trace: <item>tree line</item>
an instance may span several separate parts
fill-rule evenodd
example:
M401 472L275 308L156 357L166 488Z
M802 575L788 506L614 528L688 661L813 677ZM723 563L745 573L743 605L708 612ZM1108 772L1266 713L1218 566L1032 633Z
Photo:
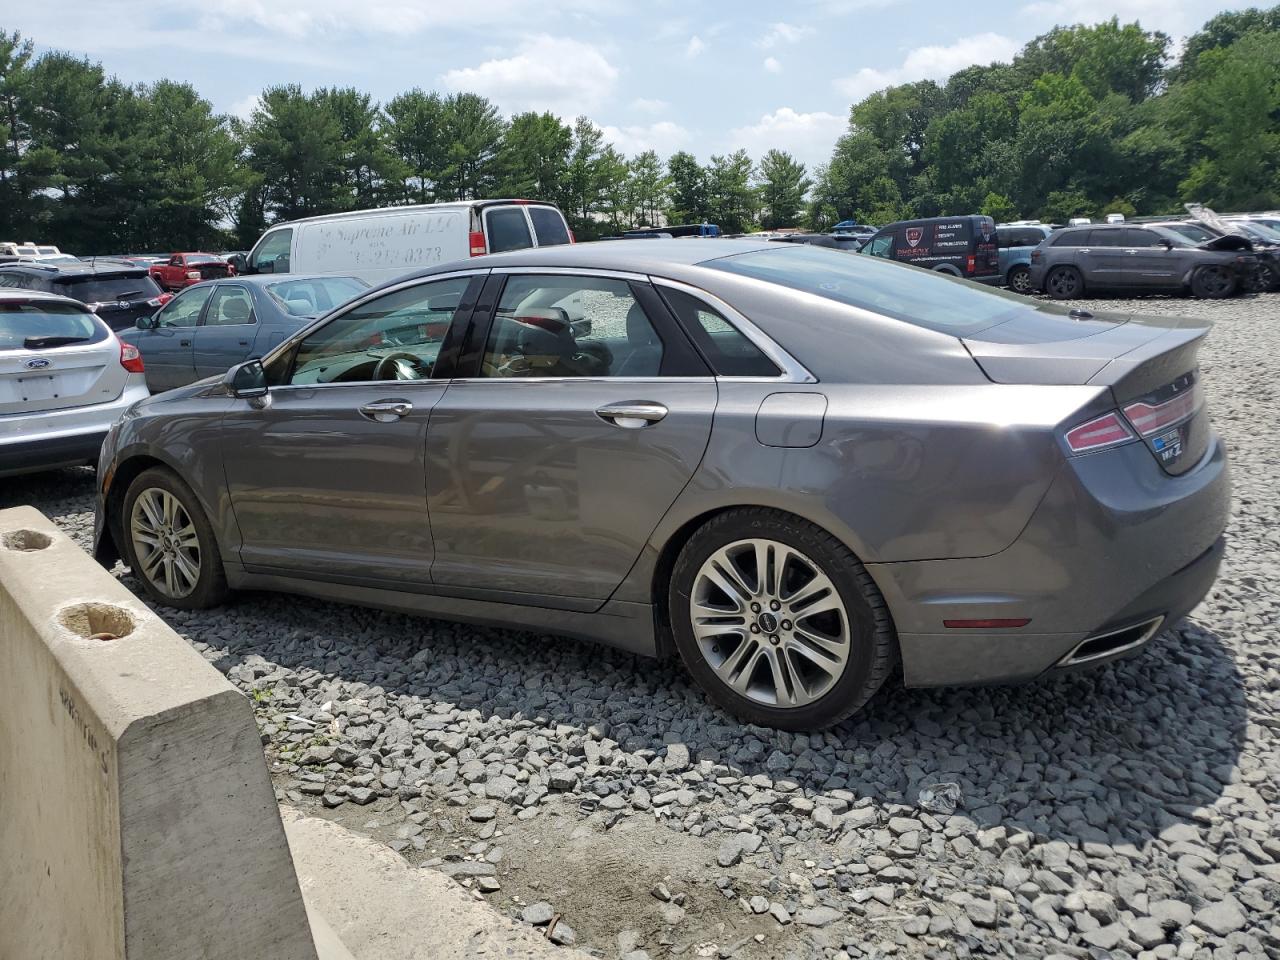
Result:
M1055 29L1027 44L1010 62L966 68L942 84L926 81L889 87L855 104L829 161L811 172L784 149L771 149L756 162L743 150L712 155L705 164L684 150L662 159L652 149L627 158L584 116L570 124L549 113L526 112L505 118L493 103L474 93L442 94L415 88L382 103L354 88L269 87L248 119L220 115L191 85L165 80L133 86L105 73L101 65L56 50L36 56L30 40L0 30L0 239L49 241L76 252L246 247L273 221L376 206L504 196L530 197L558 203L581 239L657 222L715 222L727 233L801 223L822 230L841 218L880 223L907 217L983 212L1002 220L1027 215L1061 221L1069 216L1175 212L1186 199L1230 209L1280 205L1280 8L1223 13L1206 23L1174 58L1169 36L1117 21Z

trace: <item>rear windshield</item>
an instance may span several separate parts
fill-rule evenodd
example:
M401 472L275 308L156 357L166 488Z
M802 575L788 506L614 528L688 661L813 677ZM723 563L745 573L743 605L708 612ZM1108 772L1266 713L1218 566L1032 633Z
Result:
M530 207L529 210L537 240L539 246L544 246L566 244L570 242L568 230L563 217L557 209L546 207Z
M57 278L53 281L59 292L86 303L101 303L117 301L144 301L158 297L161 291L154 281L146 274L134 276L112 277L91 276L77 277L73 276Z
M326 277L292 280L270 284L267 288L270 295L290 313L299 316L316 316L352 298L367 288L367 284L355 278L347 277Z
M741 254L704 262L700 265L733 274L759 279L954 336L965 336L1034 309L1025 298L952 278L930 270L866 256L854 256L809 245L780 245L775 249Z
M106 339L108 335L106 327L91 314L82 309L66 303L33 301L0 301L0 350L31 349L47 349L58 344L96 342Z
M489 252L494 253L528 248L533 245L523 210L518 207L507 207L486 211L486 221L488 230Z

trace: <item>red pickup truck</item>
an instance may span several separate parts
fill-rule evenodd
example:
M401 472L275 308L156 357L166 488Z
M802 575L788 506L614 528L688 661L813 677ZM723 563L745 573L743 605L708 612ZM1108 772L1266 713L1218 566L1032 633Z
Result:
M235 275L235 270L227 262L212 254L204 253L174 253L167 262L152 265L149 271L152 278L163 290L176 291L204 280L222 278Z

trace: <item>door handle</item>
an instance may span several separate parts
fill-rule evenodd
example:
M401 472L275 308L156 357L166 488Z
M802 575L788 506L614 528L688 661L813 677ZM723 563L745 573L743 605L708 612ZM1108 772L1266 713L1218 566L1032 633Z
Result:
M414 407L410 402L398 399L388 399L367 403L358 408L360 414L368 419L378 422L391 422L399 419L410 413Z
M638 429L662 420L669 412L667 407L659 403L646 401L629 401L610 404L597 408L596 413L600 418L617 426L629 429Z
M242 339L238 341L239 345L245 346L249 345L249 340L246 339Z

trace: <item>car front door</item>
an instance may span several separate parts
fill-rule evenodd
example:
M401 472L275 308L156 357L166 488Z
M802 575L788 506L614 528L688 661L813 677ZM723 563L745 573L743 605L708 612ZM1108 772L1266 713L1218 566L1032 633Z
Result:
M494 275L485 289L455 378L434 411L427 439L427 482L436 557L431 576L437 587L457 595L580 609L597 609L623 580L657 524L696 470L707 444L717 397L716 381L644 277L512 270Z
M429 583L433 546L428 520L424 460L427 423L447 384L447 363L437 364L450 324L469 315L483 270L433 279L394 289L342 311L268 362L269 393L264 399L239 401L224 418L221 437L229 496L241 537L239 560L251 571L395 589L412 589Z
M1126 244L1139 285L1154 289L1167 289L1179 287L1180 283L1178 256L1170 247L1161 243L1161 237L1153 231L1140 228L1126 228L1124 232Z
M139 349L142 354L148 387L155 393L187 384L196 379L194 361L194 337L199 320L212 292L211 287L196 286L181 292L153 316L153 328L135 331L129 338Z
M253 347L256 330L256 316L250 291L242 284L232 283L216 284L201 323L194 332L193 358L197 379L221 373L249 357Z

